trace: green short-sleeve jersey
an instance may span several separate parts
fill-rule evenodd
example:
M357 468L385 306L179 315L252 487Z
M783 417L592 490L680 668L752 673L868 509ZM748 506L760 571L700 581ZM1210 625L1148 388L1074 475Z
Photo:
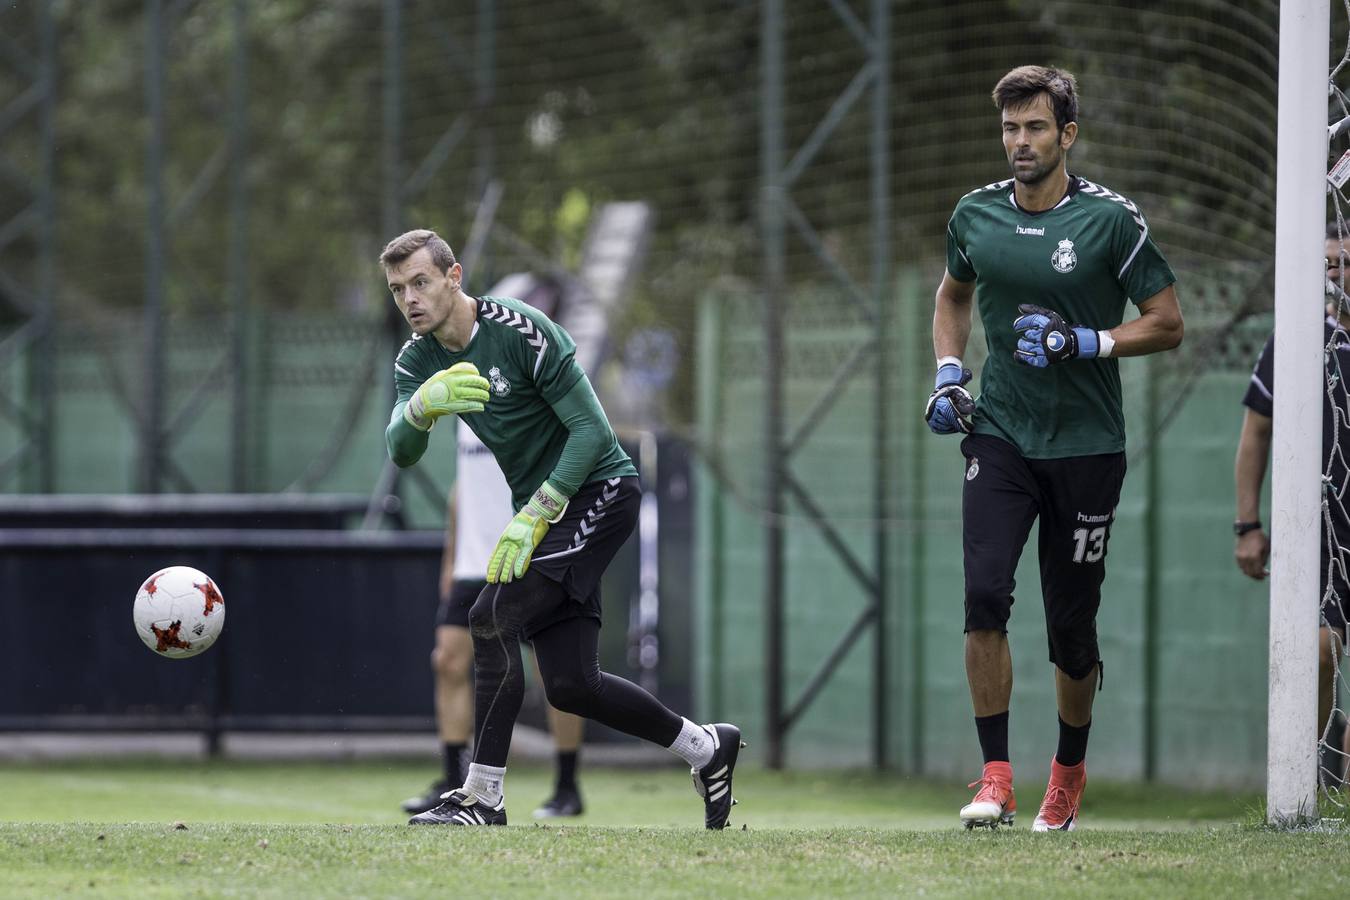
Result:
M1174 274L1152 240L1145 220L1134 202L1102 186L1071 175L1069 192L1054 208L1033 214L1017 206L1011 179L969 193L959 201L949 223L947 235L947 270L956 281L976 283L976 302L985 331L988 354L982 373L973 430L1009 440L1028 458L1053 458L1121 452L1126 444L1118 362L1113 358L1071 361L1039 370L1014 361L1018 304L1033 304L1059 311L1066 322L1102 331L1122 323L1126 301L1143 302L1176 281Z
M575 345L568 333L537 309L513 298L483 297L475 300L478 314L470 341L461 352L448 351L433 336L414 336L403 345L395 361L395 382L399 401L406 401L428 377L459 362L472 362L490 385L490 399L483 413L466 414L460 417L494 455L510 487L518 511L555 468L570 433L551 407L586 376L575 360ZM638 475L636 469L610 429L607 444L584 483L611 477Z

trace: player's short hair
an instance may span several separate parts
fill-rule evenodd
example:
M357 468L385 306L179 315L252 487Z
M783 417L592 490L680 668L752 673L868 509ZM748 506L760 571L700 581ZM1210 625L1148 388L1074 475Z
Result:
M1343 236L1341 233L1339 223L1333 220L1327 223L1325 235L1327 240L1343 240ZM1347 231L1344 236L1345 242L1350 242L1350 222L1347 222Z
M379 257L380 264L387 269L390 265L397 265L403 262L416 252L424 247L428 248L433 262L441 273L446 273L457 261L449 244L432 230L426 229L417 229L405 233L391 240L385 247Z
M993 102L1000 111L1020 107L1030 102L1040 93L1048 94L1054 113L1057 127L1061 132L1068 123L1077 121L1079 111L1076 80L1071 73L1058 68L1028 65L1018 67L1010 71L999 80L992 93Z

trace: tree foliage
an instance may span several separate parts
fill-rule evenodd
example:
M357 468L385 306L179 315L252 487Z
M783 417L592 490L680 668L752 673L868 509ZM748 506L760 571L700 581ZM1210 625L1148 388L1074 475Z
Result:
M586 210L608 199L647 198L656 208L659 225L641 292L650 318L683 318L702 285L725 274L756 278L760 116L760 4L745 0L536 0L495 4L491 67L480 66L476 3L404 0L399 158L405 184L461 116L465 131L432 179L399 197L403 223L437 226L456 246L466 239L483 172L491 172L506 188L498 222L562 262L574 258ZM1083 140L1074 165L1145 201L1159 236L1215 259L1231 252L1233 236L1245 254L1266 252L1272 211L1275 12L1274 0L1164 0L1115 5L1072 0L914 0L893 6L891 151L895 258L940 257L945 218L959 195L1006 172L987 91L1006 69L1028 61L1062 64L1078 73L1084 94ZM251 0L247 4L247 100L243 111L232 108L233 4L227 0L163 3L166 99L164 184L170 218L169 298L174 310L207 310L223 304L231 201L225 145L231 132L246 127L245 173L250 295L260 305L319 311L380 305L373 266L391 190L385 174L386 3L381 0ZM131 0L58 3L58 235L64 304L132 307L144 298L151 123L147 114L148 4ZM794 188L794 201L848 267L866 271L870 125L866 101L855 105ZM789 155L805 142L867 57L829 4L790 3L788 9L785 125ZM478 284L521 262L500 247L484 261ZM788 260L796 277L812 278L820 262L799 245ZM5 26L28 25L34 1L0 10ZM0 101L19 95L25 85L6 72ZM854 1L855 14L865 23L868 5ZM26 159L29 138L11 137Z

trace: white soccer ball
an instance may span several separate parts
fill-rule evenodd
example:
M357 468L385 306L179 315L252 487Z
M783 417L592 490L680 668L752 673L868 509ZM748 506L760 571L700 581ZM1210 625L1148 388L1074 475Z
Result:
M133 609L133 621L138 635L147 646L161 656L177 659L195 656L210 647L221 634L225 617L225 605L220 591L211 578L197 569L186 566L171 566L155 572L141 586L136 596Z

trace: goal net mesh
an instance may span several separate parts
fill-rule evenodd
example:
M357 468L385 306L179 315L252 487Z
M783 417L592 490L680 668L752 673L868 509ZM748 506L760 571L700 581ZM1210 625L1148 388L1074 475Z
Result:
M1333 691L1324 691L1318 713L1323 716L1328 693L1332 704L1331 714L1322 718L1319 739L1319 779L1326 804L1343 812L1347 805L1344 787L1350 741L1346 710L1350 694L1343 663L1346 612L1350 610L1350 582L1347 578L1347 564L1350 560L1350 511L1350 469L1347 465L1347 440L1350 436L1350 405L1342 363L1350 346L1350 298L1346 293L1345 266L1350 263L1350 147L1350 28L1350 2L1343 2L1339 19L1333 18L1332 40L1345 42L1338 58L1334 58L1329 75L1329 218L1327 254L1327 343L1323 350L1325 369L1323 421L1321 613L1324 632L1321 651L1334 673Z

